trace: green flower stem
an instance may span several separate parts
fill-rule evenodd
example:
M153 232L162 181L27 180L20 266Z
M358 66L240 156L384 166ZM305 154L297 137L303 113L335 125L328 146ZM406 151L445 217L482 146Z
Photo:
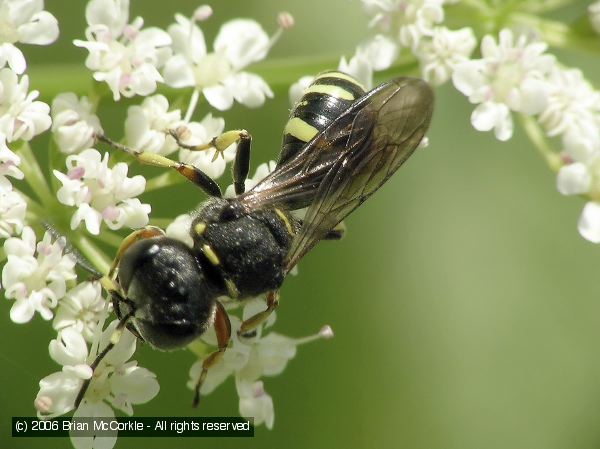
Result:
M535 147L544 159L551 170L557 173L563 165L561 158L551 147L548 142L545 135L535 120L531 117L520 114L519 117L523 128L534 145Z
M55 197L47 183L43 173L31 149L30 145L26 142L23 142L16 150L22 159L22 163L19 167L23 172L25 176L25 180L32 188L46 208L58 203Z
M71 233L70 238L72 242L82 253L101 273L108 273L111 263L110 259L88 238L80 233Z
M107 229L103 229L101 233L97 236L94 236L96 239L113 247L118 248L123 241L123 237L118 234Z
M536 14L540 14L552 11L566 6L574 2L571 0L547 0L543 1L535 0L530 0L523 5L523 9L530 13Z
M88 95L95 104L99 101L99 96L110 96L110 91L98 83L93 82L91 71L87 69L80 63L66 63L64 64L42 64L28 68L32 89L40 90L41 100L48 102L65 89L62 80L69 79L69 90L79 95ZM252 66L251 70L264 78L273 90L281 92L285 91L302 76L314 74L324 70L336 68L339 62L339 56L303 56L305 57L290 58L268 59ZM400 74L405 66L413 66L415 62L415 57L407 51L402 53L390 70ZM157 91L172 99L182 91L163 86Z

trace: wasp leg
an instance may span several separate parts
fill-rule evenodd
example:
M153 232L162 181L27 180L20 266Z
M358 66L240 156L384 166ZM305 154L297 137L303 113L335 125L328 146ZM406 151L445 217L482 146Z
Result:
M127 324L130 318L135 314L133 309L121 318L110 338L110 340L106 347L99 353L90 367L94 373L100 363L108 353L118 343ZM75 400L75 408L78 408L88 388L93 377L93 373L92 376L84 381L79 391Z
M231 333L231 326L228 314L227 313L221 303L217 300L214 325L216 333L218 345L218 349L203 360L202 371L195 387L194 393L193 406L197 407L200 400L200 389L207 375L209 368L218 362L222 357L229 344Z
M345 223L342 221L332 229L325 235L323 239L326 240L341 240L344 236L347 229Z
M132 149L113 140L102 134L97 134L95 138L108 144L114 148L124 151L143 164L164 168L169 168L173 169L203 190L208 196L221 197L222 193L217 183L209 176L198 168L186 163L176 162L159 154L142 152Z
M267 294L267 309L254 315L247 319L242 323L240 328L237 334L242 337L249 333L261 324L266 321L271 314L277 307L279 303L279 295L278 291L272 291Z
M146 226L144 228L134 231L124 238L119 247L116 256L111 265L108 275L109 279L114 279L116 270L119 265L124 252L132 245L139 240L162 236L166 233L161 229L155 226Z
M208 144L194 145L188 145L181 142L179 134L177 130L170 130L170 134L181 148L187 149L193 151L202 151L212 149L216 150L215 156L213 160L217 158L218 155L223 153L232 144L237 143L236 156L232 167L232 171L235 190L237 196L245 192L245 181L249 171L252 137L245 129L228 131L214 138Z

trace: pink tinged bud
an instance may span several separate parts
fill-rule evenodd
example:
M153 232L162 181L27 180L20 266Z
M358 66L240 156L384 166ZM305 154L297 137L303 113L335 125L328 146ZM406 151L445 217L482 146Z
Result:
M109 206L102 211L102 215L103 219L110 220L116 220L119 216L119 209L115 206Z
M190 139L192 136L191 130L188 127L184 126L179 126L175 131L176 134L179 139L184 141Z
M127 25L123 30L123 34L126 38L130 40L134 40L137 36L139 34L139 30L131 25Z
M120 79L119 86L120 88L124 88L130 85L132 81L132 78L130 74L123 74Z
M199 22L204 21L211 17L213 13L213 12L212 8L208 5L202 5L196 9L193 14L193 20Z
M39 412L44 413L49 413L53 403L51 398L47 396L41 396L37 398L36 398L34 402L34 406Z
M295 22L294 18L289 12L283 11L278 14L277 19L277 23L279 27L285 30L291 29L295 24Z
M83 178L85 174L85 168L82 166L78 166L68 171L67 175L69 179L74 180L79 180Z
M253 388L253 394L254 398L257 398L262 396L265 395L264 385L262 381L258 381L253 384L252 390Z

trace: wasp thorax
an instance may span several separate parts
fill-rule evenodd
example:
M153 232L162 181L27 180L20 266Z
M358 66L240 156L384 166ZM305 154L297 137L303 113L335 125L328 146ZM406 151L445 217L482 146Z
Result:
M140 240L132 245L124 254L119 266L118 280L128 300L132 301L135 312L131 322L142 338L155 347L162 349L173 349L183 347L205 332L214 320L216 291L218 290L207 277L191 249L180 241L165 237ZM129 305L120 303L121 314L127 313Z
M285 221L272 209L244 213L241 205L234 200L214 199L205 204L198 212L191 226L194 249L202 257L207 270L209 265L220 273L224 281L224 287L230 296L242 297L253 296L279 288L284 278L284 261L292 241L292 236L288 230Z

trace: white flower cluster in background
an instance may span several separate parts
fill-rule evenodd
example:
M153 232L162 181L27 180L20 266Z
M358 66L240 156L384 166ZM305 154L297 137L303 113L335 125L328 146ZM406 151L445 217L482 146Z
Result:
M539 30L524 25L517 31L507 28L501 29L498 35L487 35L480 37L478 57L471 57L478 44L473 27L450 29L444 25L449 7L461 2L444 0L361 0L365 11L370 18L369 27L376 32L373 36L357 46L354 54L350 59L342 58L337 68L352 75L368 89L373 87L374 72L388 69L394 65L411 67L418 66L421 76L434 85L440 85L451 79L455 88L476 105L471 117L472 126L479 131L493 131L496 138L505 142L513 137L515 115L532 117L548 138L558 138L561 146L559 153L563 165L557 176L558 191L566 195L587 195L591 200L585 206L578 225L581 236L593 242L600 244L600 93L591 86L580 70L563 67L551 53ZM291 86L289 93L290 103L295 104L312 80L313 76L304 76ZM600 2L593 2L587 9L592 26L600 33ZM476 13L493 11L483 2L469 2Z
M600 1L597 1L589 5L588 9L590 21L592 26L597 33L600 34Z

